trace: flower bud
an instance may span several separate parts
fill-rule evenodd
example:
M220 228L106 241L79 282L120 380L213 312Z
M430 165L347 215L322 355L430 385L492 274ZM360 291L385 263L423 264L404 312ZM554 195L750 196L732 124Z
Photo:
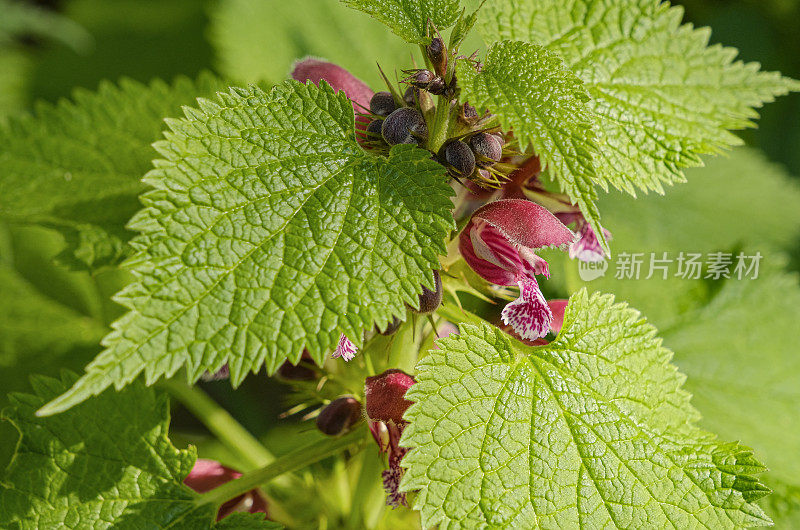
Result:
M286 360L275 373L281 378L288 381L311 381L317 379L317 372L307 365L309 362L313 362L310 354L306 351L304 351L299 362L295 365Z
M425 120L421 113L416 109L409 107L403 107L394 111L383 121L382 128L382 135L384 139L389 145L406 144L419 144L427 140L428 130Z
M380 421L397 425L403 423L403 415L412 402L405 399L406 392L415 382L414 378L401 370L391 369L379 375L367 377L365 383L365 407L367 416L374 421Z
M380 92L376 92L371 98L369 106L371 112L376 115L385 117L392 113L397 107L392 94L386 91L382 91Z
M383 120L377 119L370 122L366 129L367 135L367 139L373 141L382 141L383 139L381 133L382 126Z
M445 93L447 87L444 81L441 77L435 77L427 86L426 90L434 95L441 95Z
M317 418L316 421L317 428L323 433L330 436L337 436L348 432L361 418L361 403L354 398L350 397L339 397L324 407Z
M444 161L451 175L457 178L464 177L468 177L475 171L475 157L471 149L464 142L458 140L447 143L440 152L440 156Z
M188 476L182 481L190 488L199 493L207 492L241 476L240 473L213 460L198 458ZM217 516L218 521L234 512L241 511L252 513L262 513L267 514L267 501L256 488L241 495L222 504L218 511Z
M477 165L481 167L489 167L499 162L502 157L502 146L496 136L481 132L471 137L469 141L470 146L475 155Z
M431 313L438 308L442 301L443 292L440 274L438 270L434 270L434 289L431 290L422 285L422 292L419 296L419 309L411 308L412 311L418 314L427 314Z
M375 331L380 334L386 336L392 335L398 330L402 323L402 321L396 316L394 316L392 321L388 323L385 329L381 331L376 325L375 327Z
M414 74L413 81L413 85L418 88L426 89L429 84L434 80L436 76L429 70L425 69L421 69Z
M411 106L415 106L416 102L419 98L418 89L413 86L406 87L403 97L405 104Z
M433 38L430 44L426 48L426 54L433 65L438 75L443 77L446 73L447 63L447 51L442 38L437 36L438 37Z

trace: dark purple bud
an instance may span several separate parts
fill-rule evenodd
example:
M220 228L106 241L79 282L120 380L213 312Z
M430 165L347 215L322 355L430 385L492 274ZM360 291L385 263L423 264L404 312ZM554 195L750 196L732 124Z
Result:
M412 376L400 370L390 369L379 375L367 377L365 381L365 407L367 416L374 421L381 421L385 423L399 424L404 423L403 415L412 402L405 399L406 392L416 381Z
M398 330L402 323L402 322L398 317L394 316L392 321L388 323L386 327L383 331L379 330L377 326L375 328L376 332L382 335L387 336L394 334Z
M382 128L382 135L386 142L391 145L404 144L419 144L427 140L428 130L427 125L423 116L418 110L408 107L403 107L394 111L383 121Z
M446 144L443 150L443 158L447 168L454 177L469 177L475 169L475 157L472 150L462 141L457 140Z
M417 72L414 76L413 84L419 88L424 88L435 79L435 75L431 71L426 69L422 69Z
M430 82L426 88L427 91L434 95L441 95L445 93L447 87L444 81L441 77L436 77Z
M330 436L337 436L347 432L362 418L361 409L362 411L361 403L352 397L341 397L334 400L323 408L316 420L317 428L323 433Z
M465 118L477 118L478 116L477 110L472 106L467 103L466 102L463 106L462 113Z
M381 132L383 120L376 119L370 122L366 129L368 140L382 140Z
M371 98L369 107L372 113L381 116L387 116L396 110L397 106L391 93L384 91L376 92Z
M278 369L276 373L280 378L289 381L311 381L317 379L318 374L309 364L313 362L310 354L306 351L304 351L297 365L293 365L289 361L285 361Z
M502 158L502 146L496 136L481 132L471 137L469 141L471 147L475 155L477 165L483 167L488 167L492 166Z
M443 292L440 274L438 270L434 270L434 291L422 286L422 294L419 295L419 309L412 308L412 311L418 314L427 314L431 313L438 308L442 301Z
M414 106L419 98L418 89L413 86L409 86L406 90L403 97L405 103L410 106Z
M443 40L439 37L435 37L426 48L426 52L429 59L433 65L438 75L444 76L446 72L447 62L447 52Z

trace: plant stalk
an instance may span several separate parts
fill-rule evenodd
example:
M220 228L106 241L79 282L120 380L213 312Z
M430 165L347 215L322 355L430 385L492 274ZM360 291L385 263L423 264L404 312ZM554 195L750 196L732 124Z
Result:
M240 477L199 496L195 501L196 505L213 504L218 506L227 501L264 484L281 475L301 469L339 452L357 442L365 439L365 426L363 425L343 436L338 438L326 438L290 453L259 469L244 474Z
M176 380L163 380L158 384L191 411L222 443L243 460L251 469L263 467L273 462L276 458L262 444L224 409L199 388Z
M450 119L450 100L443 96L439 96L435 113L433 126L428 143L428 149L434 153L437 153L448 138L448 131Z

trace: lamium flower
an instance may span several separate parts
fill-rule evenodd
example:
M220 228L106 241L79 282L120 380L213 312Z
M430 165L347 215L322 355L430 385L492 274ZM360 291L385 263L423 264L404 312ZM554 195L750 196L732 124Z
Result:
M226 362L219 370L215 372L211 372L207 371L203 373L200 377L201 381L207 382L214 381L225 380L229 379L230 375L229 367Z
M333 63L313 58L306 58L295 63L292 73L292 78L301 82L309 80L316 85L323 79L336 91L343 90L348 98L352 101L353 107L356 114L356 127L364 130L369 122L369 118L359 115L369 109L371 99L374 93L372 89L362 81L343 68Z
M569 247L569 255L571 259L577 259L584 262L596 262L603 261L607 257L601 246L594 230L585 219L583 215L579 212L564 212L555 214L564 224L568 225L574 222L578 237ZM612 239L611 233L603 227L603 234L608 242Z
M504 190L504 197L526 198L549 209L565 225L570 225L574 223L578 237L570 244L569 251L570 258L586 262L593 262L602 261L607 257L601 246L594 230L589 224L578 207L572 203L567 195L548 191L537 177L540 172L538 158L533 157L511 176L519 175L516 180L512 179ZM608 242L612 239L611 233L603 228L603 234Z
M399 486L405 470L399 464L409 449L400 446L399 442L407 422L403 419L403 415L412 402L405 399L406 392L416 382L414 378L401 370L391 369L379 375L365 378L365 409L369 422L369 428L381 451L388 454L388 469L382 472L383 484L387 496L386 504L393 507L407 506L406 495L400 491Z
M213 460L205 459L197 459L191 471L184 480L184 484L199 493L204 493L240 477L240 473ZM253 489L223 504L218 511L217 517L218 521L234 512L264 513L267 518L267 502L263 495L257 490Z
M501 314L503 322L511 326L520 337L531 341L546 335L550 327L553 316L540 289L535 275L549 276L548 263L534 252L540 249L550 247L564 249L573 242L575 235L560 221L544 207L524 199L508 199L489 203L475 212L460 236L459 248L464 259L476 273L489 282L504 286L519 285L520 297L506 305Z
M347 362L353 359L358 350L354 343L344 334L341 334L339 341L335 350L331 357L334 358L343 358Z

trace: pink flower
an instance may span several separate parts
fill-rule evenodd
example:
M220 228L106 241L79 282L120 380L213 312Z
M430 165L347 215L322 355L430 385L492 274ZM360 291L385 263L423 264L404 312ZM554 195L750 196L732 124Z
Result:
M184 480L184 484L199 493L205 493L232 480L239 478L242 474L213 460L203 459L197 459L191 471ZM253 489L223 504L218 511L217 517L218 521L234 512L242 511L252 513L264 513L266 520L267 508L267 502L263 495L257 490Z
M580 237L570 246L569 251L570 258L586 262L595 262L602 261L607 257L599 242L594 229L582 218L575 224ZM602 229L606 241L610 241L612 237L611 233L603 227Z
M365 83L354 76L345 69L335 64L310 57L296 62L292 74L292 78L301 82L310 81L318 86L320 80L325 80L336 91L343 90L352 103L356 116L369 108L369 104L374 92ZM357 128L364 129L370 120L365 117L357 116Z
M347 362L353 359L358 350L354 343L344 334L341 334L339 341L335 350L331 357L332 358L343 358Z
M573 242L575 235L544 207L523 199L508 199L489 203L476 211L460 236L459 245L462 256L474 271L489 282L504 286L519 285L520 297L506 305L501 314L504 323L510 325L523 339L532 340L545 336L554 317L540 290L535 275L550 276L547 262L536 254L536 250L547 247L564 248Z
M398 444L407 422L403 419L403 415L412 402L405 398L406 391L416 382L412 376L400 370L392 369L375 376L367 377L365 383L365 411L370 421L369 428L381 451L388 453L388 469L382 472L383 485L387 495L386 504L393 507L407 506L406 495L398 490L405 470L399 464L408 450Z

